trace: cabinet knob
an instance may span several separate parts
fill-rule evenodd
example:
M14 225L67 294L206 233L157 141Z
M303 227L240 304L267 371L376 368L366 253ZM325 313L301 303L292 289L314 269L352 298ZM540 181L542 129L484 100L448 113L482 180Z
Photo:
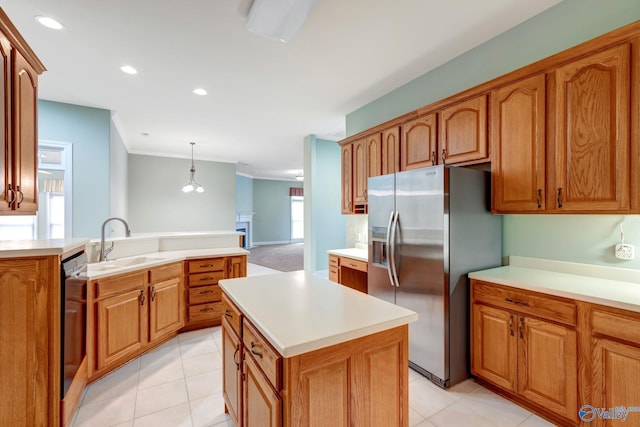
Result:
M224 315L227 317L233 318L233 316L228 309L225 309L225 311Z

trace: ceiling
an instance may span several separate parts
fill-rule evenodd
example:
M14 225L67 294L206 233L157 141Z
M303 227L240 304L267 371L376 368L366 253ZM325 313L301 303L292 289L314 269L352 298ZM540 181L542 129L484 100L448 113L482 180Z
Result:
M303 28L286 44L249 33L244 26L252 0L4 0L4 10L48 69L39 80L39 98L111 110L129 153L185 158L191 155L189 141L195 141L195 159L237 163L238 172L257 178L292 179L303 169L303 139L308 134L335 141L345 136L345 115L561 1L557 0L319 0ZM61 32L45 28L34 20L37 15L51 16L66 26ZM138 75L127 75L119 70L125 63L138 69ZM191 92L199 86L209 93L201 97Z

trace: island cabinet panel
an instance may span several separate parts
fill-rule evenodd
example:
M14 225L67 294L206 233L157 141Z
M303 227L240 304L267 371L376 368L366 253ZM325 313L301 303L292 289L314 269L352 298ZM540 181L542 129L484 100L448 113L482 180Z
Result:
M186 299L187 312L185 330L190 330L204 328L221 324L224 309L222 301L222 292L218 285L219 280L230 278L246 277L246 255L237 255L225 257L207 258L185 261L185 280L187 284Z
M59 272L56 268L59 257L38 257L0 260L0 343L0 403L0 426L37 426L60 425L60 354L59 325L55 320L60 318Z
M223 317L222 324L222 336L223 372L223 397L225 401L225 407L231 418L234 425L238 426L242 425L242 382L241 361L243 353L241 340L227 319Z
M439 126L440 164L446 164L480 162L489 161L489 150L487 138L487 95L482 95L446 108L439 112Z
M400 152L401 158L401 170L409 170L434 165L438 162L437 157L437 117L436 113L432 113L407 122L402 125L401 148Z
M272 385L257 365L253 356L247 354L247 350L245 347L244 366L244 374L243 417L245 426L269 427L282 426L282 399L274 389Z
M544 211L546 204L545 126L545 75L541 74L496 90L490 94L492 194L493 199L492 208L494 213L515 212L527 212Z
M472 280L472 301L471 370L478 378L495 386L508 395L563 424L577 423L578 407L578 359L575 303L563 299L488 283ZM558 323L559 319L566 322L569 326Z
M577 60L558 68L551 73L551 84L549 140L554 176L548 197L548 209L555 211L583 211L620 212L630 210L630 171L631 151L630 126L631 66L630 57L631 45L626 43Z

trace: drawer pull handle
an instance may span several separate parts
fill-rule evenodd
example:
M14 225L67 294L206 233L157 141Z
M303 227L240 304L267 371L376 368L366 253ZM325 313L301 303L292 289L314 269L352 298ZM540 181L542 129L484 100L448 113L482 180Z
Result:
M510 336L514 336L513 323L513 315L510 315L509 322L509 324Z
M139 295L140 301L140 305L143 306L144 306L145 300L145 295L144 290L141 290L140 293L140 297Z
M203 265L198 266L201 268L214 267L214 264L205 264Z
M201 308L200 312L209 312L214 311L214 309L210 307L207 307L202 309Z
M522 317L520 317L519 328L519 335L520 339L524 340L523 330L524 326L524 318Z
M224 315L228 317L233 318L233 316L228 309L226 309Z
M240 364L236 359L237 354L239 353L240 347L236 347L233 357L234 363L236 364L238 371L240 368Z
M505 301L513 304L525 306L529 307L529 303L527 302L520 301L511 299L512 298L505 298Z
M557 190L557 207L559 208L563 208L562 199L562 187L559 187Z
M252 354L253 354L261 358L263 357L262 352L260 352L254 349L256 346L254 342L251 342L251 350Z
M213 290L207 290L205 291L200 291L199 293L200 295L204 295L213 293Z
M154 302L156 298L157 292L156 294L155 286L154 286L150 289L152 290L151 297L151 301Z
M541 189L537 189L537 207L538 209L542 208L541 201L542 195L542 191Z
M212 277L202 277L198 280L202 281L206 281L215 279Z

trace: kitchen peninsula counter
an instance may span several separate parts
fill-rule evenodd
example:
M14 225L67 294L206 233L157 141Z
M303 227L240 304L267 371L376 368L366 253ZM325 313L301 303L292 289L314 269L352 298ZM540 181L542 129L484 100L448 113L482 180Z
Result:
M327 425L408 426L408 323L417 320L417 313L302 271L244 278L221 280L225 310L223 318L223 393L230 416L237 427L252 426L259 419L264 425L290 427L302 425Z

